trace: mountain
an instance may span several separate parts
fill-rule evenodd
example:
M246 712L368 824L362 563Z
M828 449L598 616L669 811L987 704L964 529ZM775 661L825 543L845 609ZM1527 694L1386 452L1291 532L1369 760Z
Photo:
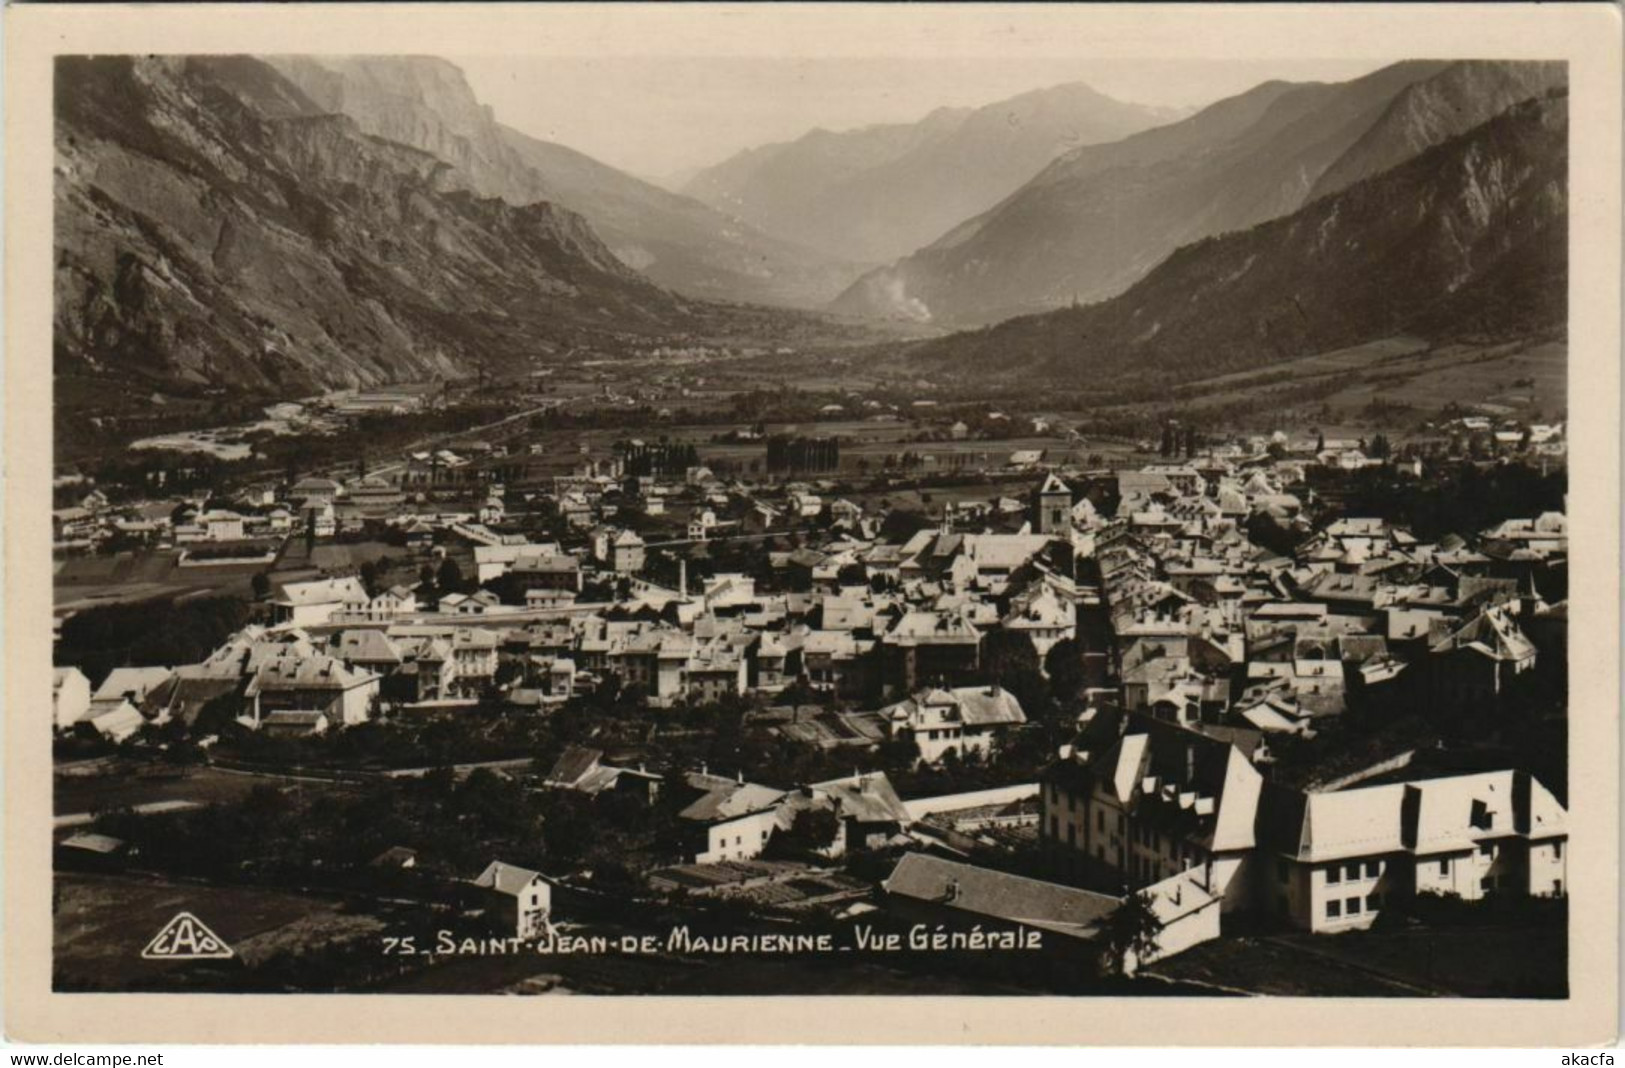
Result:
M1097 301L1121 292L1181 245L1281 216L1488 119L1510 104L1564 83L1565 67L1557 63L1409 61L1343 84L1269 82L1213 105L1181 122L1067 153L994 208L953 228L931 244L854 284L833 306L848 314L901 317L953 325L978 324L1076 301Z
M55 358L60 397L89 397L93 404L156 389L290 396L326 387L466 373L481 365L516 365L553 351L696 327L709 313L652 284L616 258L580 216L545 201L518 206L468 190L462 172L433 154L364 133L354 119L329 113L271 67L247 57L61 58L56 71Z
M1566 64L1559 62L1523 62L1466 61L1454 63L1438 75L1403 89L1373 126L1318 179L1310 193L1310 200L1341 190L1359 180L1388 169L1435 145L1477 126L1523 100L1541 96L1554 87L1566 84Z
M1403 163L1250 230L1204 239L1179 249L1128 291L1102 303L1029 316L919 344L906 354L910 364L933 373L956 372L1015 381L1077 386L1108 381L1114 387L1186 381L1406 334L1437 342L1525 337L1564 328L1567 311L1567 91L1553 89Z
M686 184L684 191L765 231L844 259L872 262L894 259L939 236L945 229L997 203L1061 153L1077 146L1113 141L1179 117L1181 112L1120 102L1079 83L1038 90L979 108L943 108L914 123L873 126L839 133L818 129L795 141L752 148L699 173Z
M617 170L576 151L502 127L503 138L540 177L552 197L582 213L618 258L658 283L694 297L806 308L823 307L862 271L861 266L840 261L767 235L690 197L675 194Z
M364 133L418 148L446 161L469 190L520 205L547 199L581 214L617 257L658 284L693 297L808 307L825 305L859 274L862 268L768 236L716 209L650 184L566 147L537 139L500 124L476 96L458 66L436 57L378 56L273 56L264 58L309 97L321 111L349 116Z

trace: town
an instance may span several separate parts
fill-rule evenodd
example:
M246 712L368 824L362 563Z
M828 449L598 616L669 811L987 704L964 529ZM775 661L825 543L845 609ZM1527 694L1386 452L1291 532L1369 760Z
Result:
M58 471L55 700L59 923L91 922L113 900L139 915L171 879L207 886L215 907L193 909L239 951L209 982L242 989L742 991L761 973L817 991L903 990L1564 995L1566 877L1566 556L1564 427L1463 410L1402 430L1297 423L1242 432L1166 416L1125 435L1034 403L912 398L902 391L747 394L699 408L690 368L653 401L582 372L496 406L431 385L382 388L267 408L264 422ZM480 958L379 948L476 939L651 938L682 924L699 944L791 940L901 939L920 923L941 931L960 985L943 988L941 954L901 954L876 975L802 953L789 980L769 953L724 973L679 953ZM58 984L78 990L194 977L117 978L67 940L58 949ZM979 940L1042 949L962 954L973 927Z

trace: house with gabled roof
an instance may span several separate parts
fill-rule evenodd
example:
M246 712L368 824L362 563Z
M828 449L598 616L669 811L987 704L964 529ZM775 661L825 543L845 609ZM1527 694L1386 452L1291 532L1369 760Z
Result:
M495 928L507 936L525 940L541 938L551 930L552 884L537 871L499 861L492 861L480 874L470 881L476 900L484 904L487 918Z
M828 811L834 818L837 832L822 853L833 859L855 850L881 847L894 841L914 820L884 772L854 772L851 776L805 785L786 793L781 800L780 826L787 828L793 824L798 813L805 810Z
M1026 722L1026 715L1015 695L994 684L946 689L929 688L882 710L881 715L893 737L911 739L919 749L921 762L937 764L951 753L966 758L973 754L986 761L995 755L998 742L1009 730Z
M53 703L52 716L53 726L58 729L66 729L84 717L91 707L92 691L88 678L76 667L55 667L53 675Z
M741 774L733 779L711 774L703 768L683 776L677 788L686 790L689 800L677 814L687 828L684 847L685 854L698 864L750 859L761 855L780 825L779 805L786 792L777 788L746 782Z
M371 599L357 576L342 576L309 581L285 583L272 602L276 623L299 627L324 624L341 615L348 617L365 610Z
M999 930L1024 927L1072 940L1099 941L1102 925L1122 904L1118 897L967 864L919 852L905 853L889 876L880 883L887 905L904 917L930 923L961 918Z
M566 747L544 778L543 785L547 788L569 790L592 796L611 791L630 791L653 801L664 778L641 767L633 769L604 764L602 750L573 745Z
M312 656L283 656L264 663L243 692L247 703L247 725L280 733L307 734L365 722L371 715L372 703L379 693L380 675L348 666L336 657L320 654Z
M1103 708L1086 711L1078 736L1042 775L1041 843L1063 864L1077 871L1118 878L1128 887L1145 887L1188 871L1231 913L1250 905L1250 869L1256 843L1254 826L1263 779L1242 748L1232 741L1142 715Z
M1465 704L1495 700L1520 676L1535 668L1537 649L1523 632L1516 617L1514 603L1488 606L1461 625L1430 641L1430 653L1425 662L1430 689L1436 700Z
M1559 898L1566 893L1567 811L1543 785L1525 772L1506 770L1307 792L1272 786L1266 791L1259 845L1269 864L1258 885L1269 910L1308 930L1333 932L1370 926L1388 905L1418 893L1445 894L1472 901L1494 894Z

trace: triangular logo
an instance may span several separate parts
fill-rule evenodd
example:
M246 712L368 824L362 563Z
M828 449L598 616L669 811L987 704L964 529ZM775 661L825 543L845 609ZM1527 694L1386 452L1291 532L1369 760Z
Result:
M180 912L169 921L140 954L145 959L225 959L234 957L234 951L204 923L189 912Z

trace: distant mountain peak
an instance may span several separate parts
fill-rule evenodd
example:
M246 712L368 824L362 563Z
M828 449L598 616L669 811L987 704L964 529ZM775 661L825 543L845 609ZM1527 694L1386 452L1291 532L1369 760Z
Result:
M1288 214L1309 201L1395 164L1525 98L1563 81L1559 64L1414 60L1396 63L1343 83L1268 81L1171 122L1107 143L1079 146L1063 153L998 204L959 223L905 257L860 279L832 306L843 314L926 319L944 325L974 325L1063 305L1076 298L1096 302L1125 290L1181 245Z
M1564 330L1567 314L1567 100L1560 88L1522 102L1478 125L1428 148L1407 161L1247 230L1203 238L1177 248L1127 292L1094 304L1015 318L991 327L918 344L907 356L911 369L1069 385L1106 376L1120 386L1188 380L1258 367L1404 335L1439 343L1537 337Z
M1081 81L1036 89L978 107L942 107L913 122L878 124L842 131L817 128L794 140L750 148L691 177L683 191L770 233L848 260L873 261L894 257L934 238L958 222L992 206L1062 152L1077 145L1113 140L1174 118L1178 113L1113 100Z

